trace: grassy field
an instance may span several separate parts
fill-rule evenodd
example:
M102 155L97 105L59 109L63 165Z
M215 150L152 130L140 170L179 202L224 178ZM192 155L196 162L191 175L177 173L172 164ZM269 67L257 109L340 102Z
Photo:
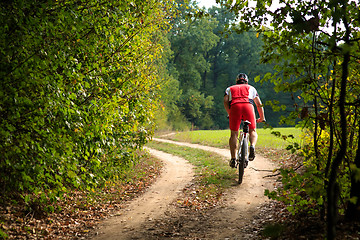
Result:
M257 129L258 134L258 138L257 147L264 148L279 149L283 149L290 144L294 142L301 144L302 133L302 129L292 128L276 128L272 129ZM199 130L197 131L178 132L174 135L167 136L167 138L177 141L179 141L195 143L222 148L228 148L228 141L230 134L230 130ZM279 137L275 136L272 132L279 132L281 136ZM288 136L290 135L295 138L287 137L281 137L284 136ZM283 139L286 138L286 140Z

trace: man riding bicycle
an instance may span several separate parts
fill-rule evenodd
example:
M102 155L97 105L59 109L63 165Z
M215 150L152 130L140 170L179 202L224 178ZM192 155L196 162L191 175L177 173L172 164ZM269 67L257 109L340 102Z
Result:
M250 148L249 159L250 161L254 160L255 156L255 146L257 141L256 122L264 122L265 120L264 109L262 105L261 101L256 89L252 86L248 84L248 76L243 73L239 73L236 79L236 85L231 86L226 89L224 99L224 106L229 116L229 126L231 131L231 135L229 141L230 151L231 155L230 166L234 168L235 167L237 139L238 137L241 120L247 120L251 122L249 126L249 134ZM257 107L260 118L256 119L255 114L255 110L253 104L253 101Z

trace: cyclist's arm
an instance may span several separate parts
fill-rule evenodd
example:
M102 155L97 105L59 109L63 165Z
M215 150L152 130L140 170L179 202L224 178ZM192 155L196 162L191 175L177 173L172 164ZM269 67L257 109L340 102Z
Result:
M256 103L257 108L260 118L255 121L259 122L265 122L265 120L264 109L261 101L259 97L255 97L254 99L255 105Z
M229 99L229 95L226 94L224 97L224 102L223 100L225 110L226 110L229 116L230 113L230 108Z

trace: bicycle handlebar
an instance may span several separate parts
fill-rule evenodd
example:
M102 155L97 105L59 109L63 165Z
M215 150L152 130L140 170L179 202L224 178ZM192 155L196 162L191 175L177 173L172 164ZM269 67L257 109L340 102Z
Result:
M256 119L256 122L258 123L263 122L261 123L266 123L266 120L260 121L260 118Z

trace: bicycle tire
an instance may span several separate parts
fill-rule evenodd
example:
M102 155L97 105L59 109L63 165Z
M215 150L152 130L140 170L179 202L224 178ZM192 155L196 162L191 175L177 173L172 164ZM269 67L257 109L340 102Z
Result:
M238 183L241 184L243 180L244 171L246 159L248 148L248 144L246 140L246 138L245 138L241 141L243 141L241 144L241 149L238 149L242 152L240 152L238 168Z

